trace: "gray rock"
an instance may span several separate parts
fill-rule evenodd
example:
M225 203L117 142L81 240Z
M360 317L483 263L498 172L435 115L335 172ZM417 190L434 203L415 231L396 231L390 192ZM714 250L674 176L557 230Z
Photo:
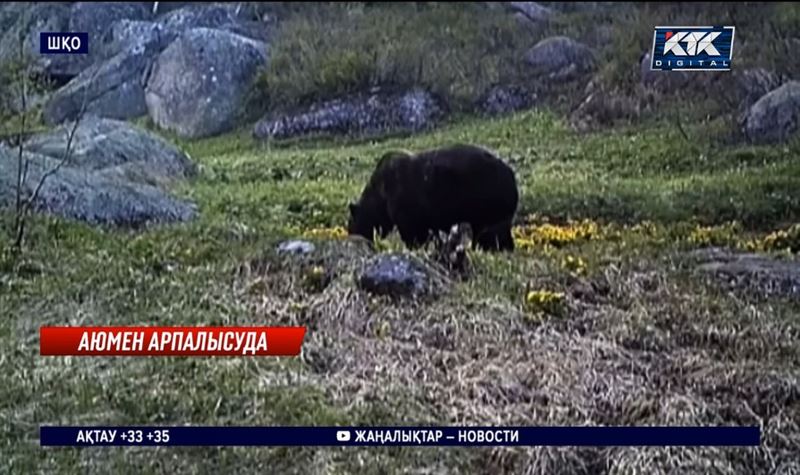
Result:
M537 98L536 94L518 86L494 86L486 95L481 102L480 109L485 113L489 115L499 115L506 114L529 108L535 104Z
M142 46L149 50L159 52L166 48L169 44L177 38L178 32L157 22L129 20L120 20L112 23L103 39L100 45L104 58L109 58L118 54L123 51Z
M588 47L570 38L562 36L555 36L542 40L532 47L525 55L524 59L533 75L555 81L572 80L592 70L595 65L595 55Z
M554 15L552 10L535 2L509 2L509 6L511 10L523 14L529 21L536 22L546 22Z
M31 8L31 4L23 2L2 2L0 5L0 32L5 32L10 30L15 25L23 11ZM4 36L1 33L0 37Z
M735 83L739 94L739 107L743 111L749 108L762 97L771 91L779 87L783 82L781 78L776 74L761 68L753 68L734 72Z
M800 81L790 81L765 95L751 106L744 120L744 133L751 142L758 144L766 144L786 142L797 132L800 119Z
M292 240L281 242L277 248L278 254L301 255L307 255L312 253L316 250L314 244L310 242L301 240Z
M369 263L359 276L358 283L361 288L376 295L386 295L394 297L416 297L427 293L430 288L430 277L426 268L407 256L396 254L379 255Z
M24 50L28 60L32 61L34 69L44 69L52 56L40 54L40 32L67 31L69 25L70 9L65 3L26 3L18 2L23 4L13 9L8 18L14 18L13 24L8 29L0 30L0 63L19 59L19 38L21 34L24 38L23 43Z
M107 176L115 176L129 180L151 184L164 184L174 180L194 177L197 173L196 166L185 153L159 136L123 121L101 118L94 116L86 116L80 123L73 137L69 164L71 168L93 171L101 171ZM63 157L72 124L65 124L51 132L35 135L25 142L25 148L32 153L59 159Z
M155 50L142 44L121 52L107 61L97 63L85 70L77 77L55 92L46 103L42 113L43 121L49 125L55 125L68 120L74 120L80 113L85 104L85 111L98 116L116 119L133 119L147 114L144 91L144 75L154 60Z
M43 70L48 76L67 77L75 77L103 56L101 46L110 26L117 20L143 20L149 18L149 13L144 3L132 2L75 2L70 9L69 25L66 31L81 32L88 32L89 40L89 53L85 55L46 55Z
M764 297L800 297L800 262L796 259L781 260L765 255L753 253L737 253L715 248L711 248L693 252L690 256L698 261L697 270L701 273L711 276L724 285L732 289L748 291Z
M196 207L191 203L172 197L157 187L120 180L89 171L64 166L45 180L34 206L35 211L60 216L68 219L81 221L93 225L110 225L136 228L153 224L191 220L196 214ZM15 197L17 164L16 151L0 146L0 206L11 206ZM30 197L43 175L56 168L59 160L42 155L27 153L23 156L29 160L28 177L24 184L24 195Z
M172 17L168 16L160 21L148 21L120 20L112 23L102 42L102 48L105 57L113 56L124 50L142 43L158 51L162 51L182 33L193 28L204 27L228 31L249 38L266 42L272 38L271 32L266 25L260 22L237 19L233 14L226 14L220 17L218 21L190 21L181 10L172 13L180 16ZM220 11L227 12L231 8L223 7ZM202 14L198 17L191 17L197 20L203 20ZM200 11L205 11L209 6L200 7ZM212 7L212 11L220 10L220 7Z
M196 28L216 28L246 19L245 13L245 9L240 9L237 14L237 4L205 4L201 5L192 5L180 8L169 12L159 17L159 22L166 28L181 32Z
M240 123L247 93L260 68L266 65L268 58L267 45L229 32L204 28L197 28L184 33L160 54L154 65L145 90L145 99L149 115L159 127L172 131L183 137L200 137L211 136L231 130Z
M394 131L419 131L432 127L443 112L432 95L422 90L413 90L402 94L374 94L330 101L310 107L295 114L289 114L276 117L272 114L261 119L254 127L253 136L258 139L281 139L313 134L373 134Z

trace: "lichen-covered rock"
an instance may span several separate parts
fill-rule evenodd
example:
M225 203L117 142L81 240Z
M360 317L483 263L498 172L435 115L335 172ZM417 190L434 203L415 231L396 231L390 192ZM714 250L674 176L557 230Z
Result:
M413 90L402 94L390 95L374 94L330 101L319 104L293 114L280 115L276 117L272 114L260 120L254 127L253 136L259 139L280 139L317 134L375 134L393 131L420 131L431 127L440 116L442 111L434 97L423 90Z
M154 59L156 51L150 46L142 44L125 50L106 61L95 63L53 94L44 106L42 114L43 120L47 125L54 125L77 118L82 110L95 115L115 119L129 119L144 116L147 112L144 93L144 76Z
M395 254L388 254L379 256L369 263L359 276L358 283L360 287L368 292L378 295L384 295L394 297L412 297L421 296L427 293L430 287L430 277L426 268L414 260L406 256Z
M800 81L791 81L766 94L750 107L744 120L744 132L750 141L757 144L783 143L798 132L798 124L800 120Z
M123 51L141 47L145 47L149 51L159 52L166 48L169 44L177 38L179 32L172 28L166 27L162 23L150 21L120 20L112 23L107 32L98 43L98 47L106 59L112 57Z
M158 20L165 28L177 31L185 31L197 28L216 28L245 19L244 17L245 11L234 4L218 4L190 5L174 10L168 12L158 18Z
M155 62L145 90L145 100L150 118L162 129L172 131L183 137L197 138L216 135L230 130L237 126L242 118L241 113L246 107L245 101L248 91L260 68L266 64L268 59L267 44L228 32L206 28L197 28L185 32L160 54Z
M191 220L196 214L196 207L191 203L171 196L158 187L103 175L101 172L95 172L64 166L46 179L34 204L34 211L55 215L95 225L107 225L138 228L146 225ZM17 163L15 151L0 145L0 206L11 206L15 197ZM59 160L48 156L27 153L23 156L29 163L27 180L23 183L25 196L32 195L42 177L57 167Z
M195 177L197 172L196 166L185 153L159 136L123 121L100 118L90 115L83 119L76 130L72 141L69 167L91 171L99 171L104 169L129 166L134 163L138 163L147 177L146 183L164 183L174 180ZM71 124L65 124L55 130L33 136L25 142L26 149L32 153L44 155L57 159L63 157Z

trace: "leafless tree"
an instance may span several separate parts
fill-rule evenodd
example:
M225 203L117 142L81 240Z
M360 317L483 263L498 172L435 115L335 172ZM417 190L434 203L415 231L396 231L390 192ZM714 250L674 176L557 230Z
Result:
M19 87L21 113L19 134L17 140L17 171L15 191L14 235L13 248L17 255L22 249L24 242L28 218L46 181L70 161L73 141L82 118L86 110L89 87L84 92L81 107L69 130L64 152L55 165L42 173L32 192L28 194L26 185L31 161L31 157L25 155L25 140L28 110L28 87L31 63L26 53L25 36L25 29L20 29L18 40L19 52L18 64L16 68Z

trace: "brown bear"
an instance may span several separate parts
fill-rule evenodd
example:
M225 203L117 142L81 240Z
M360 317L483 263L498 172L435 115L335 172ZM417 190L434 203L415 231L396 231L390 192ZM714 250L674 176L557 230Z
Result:
M439 231L449 231L453 225L467 223L472 228L473 246L488 251L514 251L511 229L519 198L514 171L496 155L483 148L471 145L457 144L415 154L405 151L388 152L381 157L358 202L349 204L348 234L363 236L372 242L375 233L385 238L396 226L402 240L408 248L413 249L425 244L431 236Z

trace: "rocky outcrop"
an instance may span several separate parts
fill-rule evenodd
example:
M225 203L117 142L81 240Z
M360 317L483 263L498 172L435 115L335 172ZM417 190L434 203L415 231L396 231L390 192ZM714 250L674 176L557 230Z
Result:
M75 2L70 9L68 28L63 31L82 32L87 32L89 39L89 54L67 55L49 55L43 57L44 64L42 68L45 75L50 77L71 78L76 76L103 57L103 49L97 47L106 35L111 25L118 20L146 20L150 15L144 3L132 2Z
M375 93L364 96L357 96L325 102L291 114L271 114L258 122L254 128L253 135L259 139L280 139L319 134L338 134L342 135L359 134L371 135L393 131L420 131L432 126L443 112L432 95L422 90L413 90L402 94L387 94Z
M585 45L567 37L561 36L556 36L542 40L532 47L525 55L524 59L531 74L536 77L556 81L566 81L574 79L594 69L595 65L595 56L591 49Z
M192 203L172 196L164 189L165 185L175 180L195 176L196 170L188 157L166 141L126 123L89 116L80 123L74 135L68 160L64 161L67 141L72 124L65 124L52 132L34 136L26 141L24 158L28 161L28 177L24 184L25 196L32 195L42 177L48 175L33 206L38 211L97 225L108 225L134 227L193 219L197 211ZM17 164L16 151L0 145L0 205L8 205L13 202L16 188Z
M800 81L791 81L766 94L751 106L744 119L744 133L751 142L758 144L770 144L786 142L798 131L798 124L800 120Z
M141 45L122 51L107 61L98 63L85 70L77 77L54 93L44 107L42 117L46 124L55 125L67 120L75 120L83 111L99 116L115 119L130 119L139 117L147 114L144 91L145 74L154 59L155 51L151 46Z
M247 93L258 71L268 60L267 45L229 32L205 28L197 28L185 32L160 54L154 65L145 90L145 100L149 116L161 128L172 131L183 137L195 138L215 135L231 130L239 124Z

